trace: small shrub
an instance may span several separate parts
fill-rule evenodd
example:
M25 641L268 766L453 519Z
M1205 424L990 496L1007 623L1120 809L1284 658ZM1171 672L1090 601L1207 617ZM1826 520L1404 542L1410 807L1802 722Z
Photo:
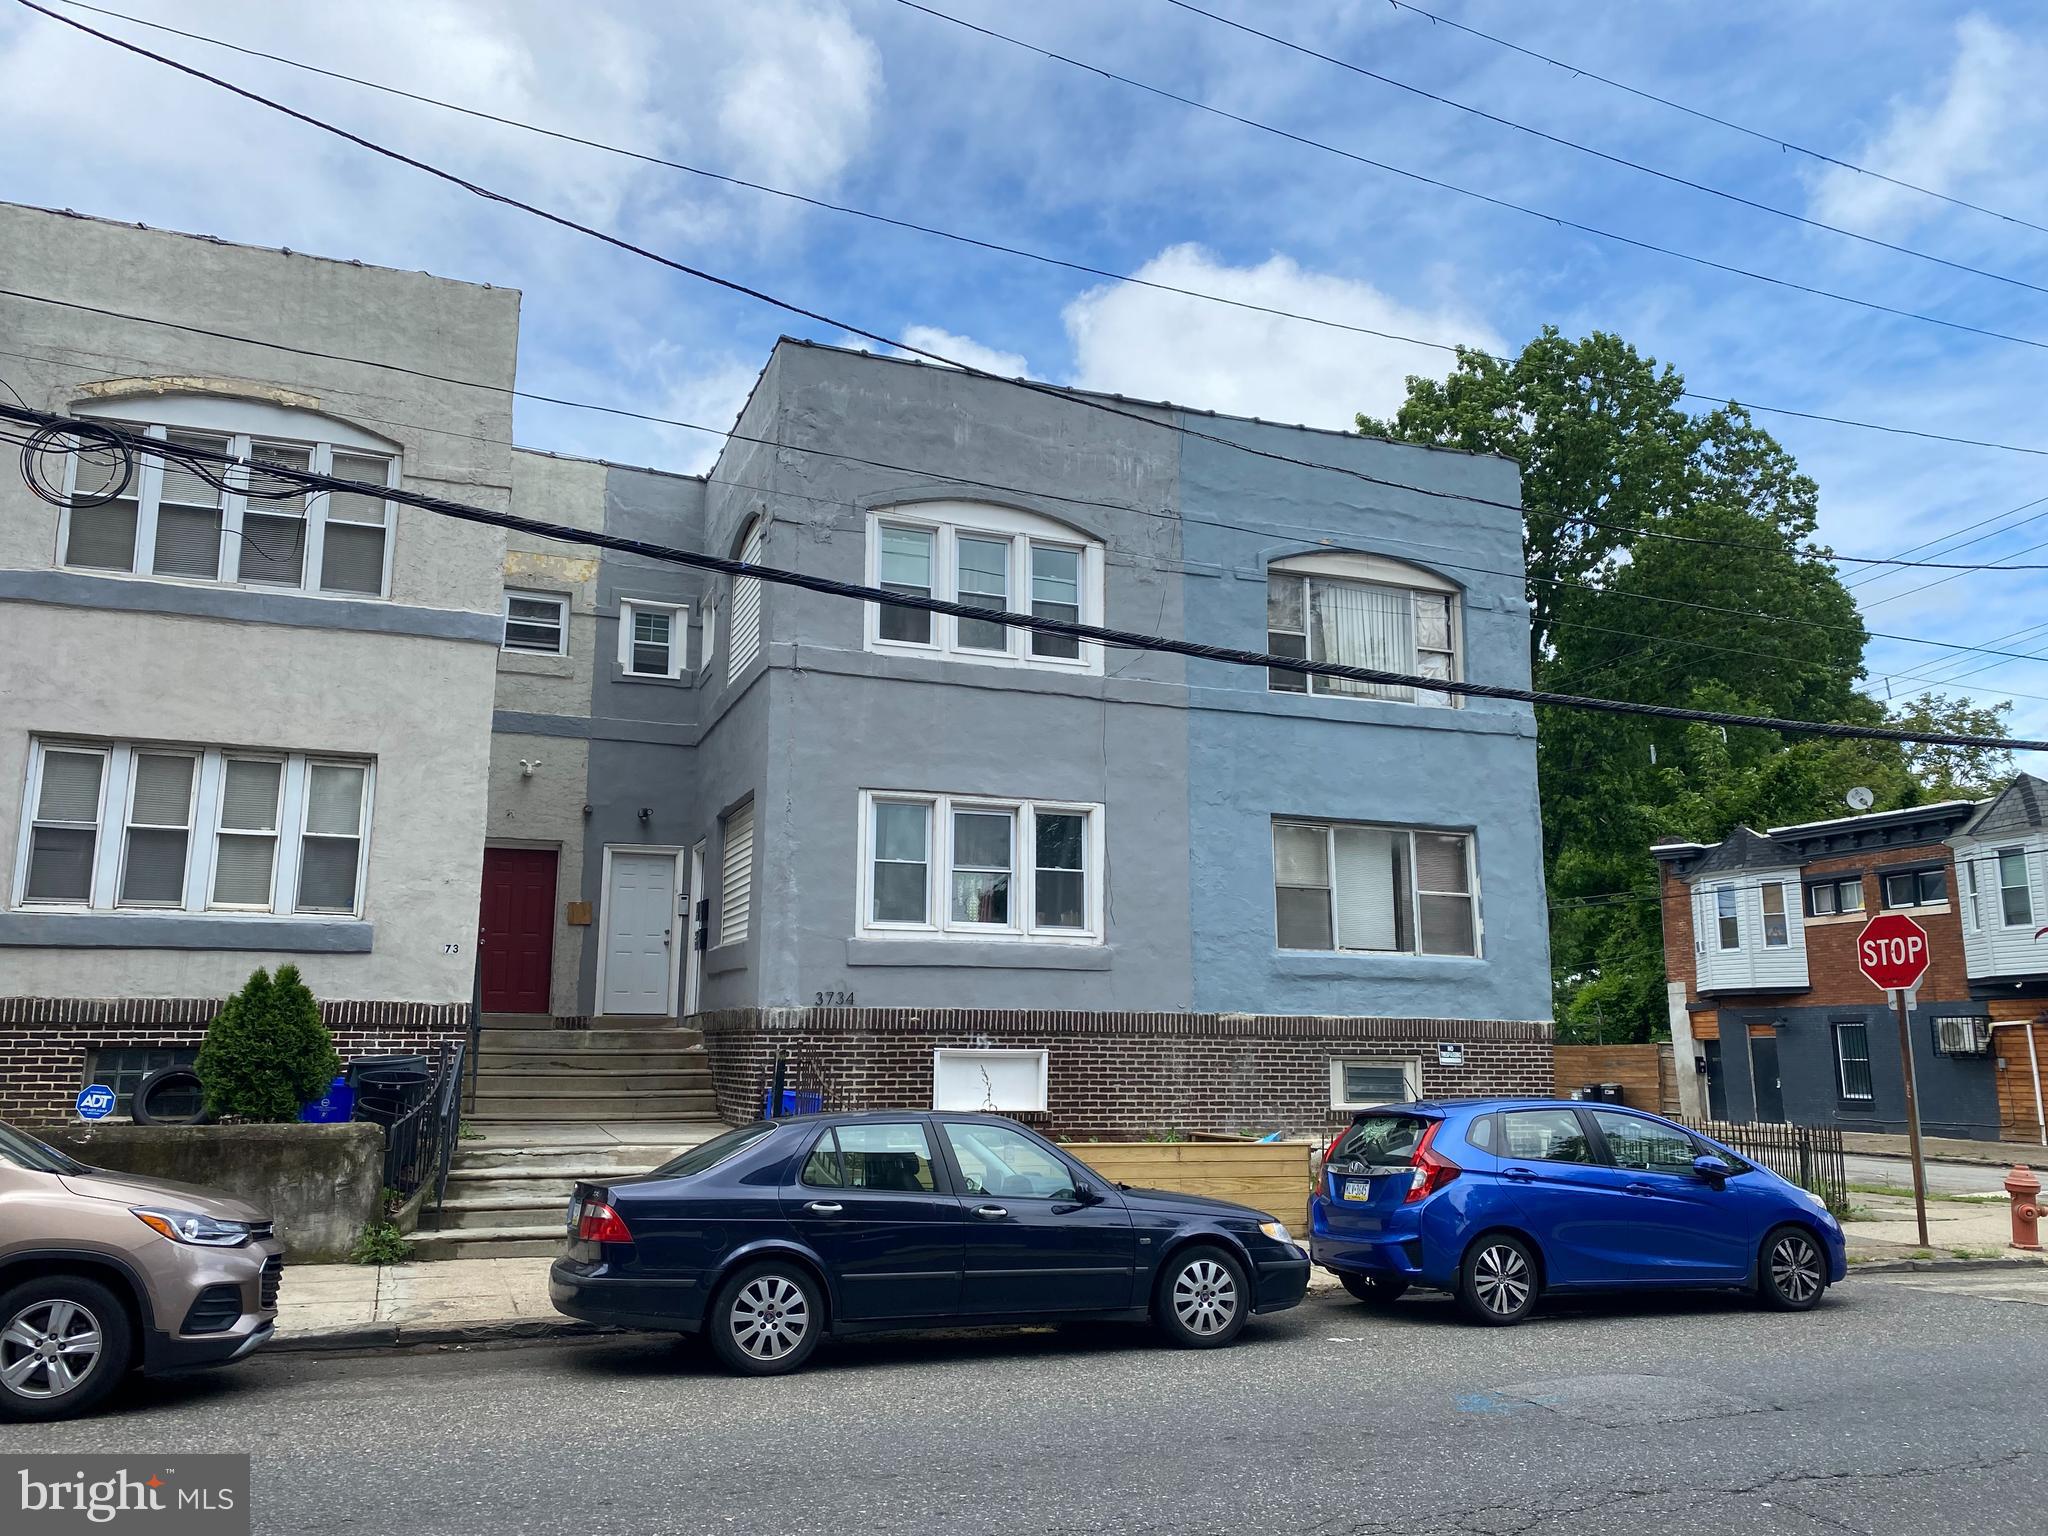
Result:
M410 1259L412 1250L404 1236L394 1224L387 1221L371 1224L350 1254L355 1264L379 1266L403 1263Z
M207 1111L218 1117L258 1123L295 1122L302 1104L319 1099L343 1067L314 999L295 966L286 964L273 977L260 967L210 1024L195 1064L202 1083Z

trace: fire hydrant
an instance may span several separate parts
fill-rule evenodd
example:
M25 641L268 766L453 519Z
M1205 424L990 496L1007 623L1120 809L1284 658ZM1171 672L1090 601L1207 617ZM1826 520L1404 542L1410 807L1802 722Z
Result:
M2015 1165L2003 1185L2011 1200L2012 1247L2038 1252L2041 1248L2038 1226L2041 1215L2041 1179L2024 1165Z

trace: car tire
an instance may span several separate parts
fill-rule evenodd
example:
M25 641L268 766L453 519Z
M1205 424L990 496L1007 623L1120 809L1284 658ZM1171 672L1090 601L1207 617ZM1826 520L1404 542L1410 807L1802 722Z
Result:
M1490 1233L1475 1241L1468 1249L1460 1267L1456 1298L1469 1319L1490 1326L1507 1326L1520 1322L1532 1310L1540 1290L1538 1263L1533 1249L1525 1240L1508 1233Z
M1806 1228L1787 1224L1768 1233L1759 1251L1757 1293L1766 1306L1777 1311L1807 1311L1818 1305L1828 1286L1827 1260L1819 1242Z
M135 1124L148 1126L190 1125L211 1123L212 1117L205 1111L203 1085L195 1069L188 1065L173 1065L157 1069L143 1078L131 1098L131 1118ZM200 1106L197 1110L176 1113L153 1111L151 1107L160 1091L167 1088L183 1090L197 1095Z
M1224 1248L1204 1244L1183 1248L1170 1256L1163 1267L1155 1290L1154 1321L1171 1342L1185 1348L1215 1348L1231 1343L1241 1331L1254 1303L1244 1266Z
M714 1354L732 1372L752 1376L780 1375L800 1369L813 1353L825 1328L825 1314L821 1289L809 1271L788 1261L769 1261L742 1268L722 1285L706 1318L704 1334Z
M1345 1290L1355 1299L1373 1306L1386 1306L1392 1304L1409 1290L1409 1281L1376 1274L1340 1274L1339 1279Z
M47 1421L79 1416L97 1407L125 1376L134 1353L129 1314L121 1299L104 1284L81 1276L59 1275L25 1281L0 1294L0 1419Z

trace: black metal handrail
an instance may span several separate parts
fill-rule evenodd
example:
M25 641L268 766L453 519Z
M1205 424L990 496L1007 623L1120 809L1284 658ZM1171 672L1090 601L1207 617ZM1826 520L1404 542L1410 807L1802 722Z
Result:
M395 1086L384 1110L396 1113L365 1113L367 1106L359 1093L357 1118L379 1120L385 1129L384 1187L407 1201L429 1184L437 1209L442 1199L460 1127L463 1068L467 1053L465 1041L444 1041L437 1047L434 1063L425 1083L420 1085L416 1068L412 1069L411 1085ZM365 1077L365 1086L375 1092L375 1078Z
M1846 1210L1848 1203L1847 1175L1843 1137L1841 1127L1775 1123L1735 1123L1706 1120L1687 1120L1694 1129L1818 1196L1834 1211Z

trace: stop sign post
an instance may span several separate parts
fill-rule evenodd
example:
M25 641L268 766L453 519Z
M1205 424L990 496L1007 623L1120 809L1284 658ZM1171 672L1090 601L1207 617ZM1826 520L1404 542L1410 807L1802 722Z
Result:
M1923 1249L1929 1246L1925 1196L1925 1176L1907 998L1924 976L1931 958L1931 948L1925 928L1902 913L1884 913L1870 919L1857 936L1856 953L1859 968L1871 983L1892 996L1896 1012L1907 1114L1919 1242Z

